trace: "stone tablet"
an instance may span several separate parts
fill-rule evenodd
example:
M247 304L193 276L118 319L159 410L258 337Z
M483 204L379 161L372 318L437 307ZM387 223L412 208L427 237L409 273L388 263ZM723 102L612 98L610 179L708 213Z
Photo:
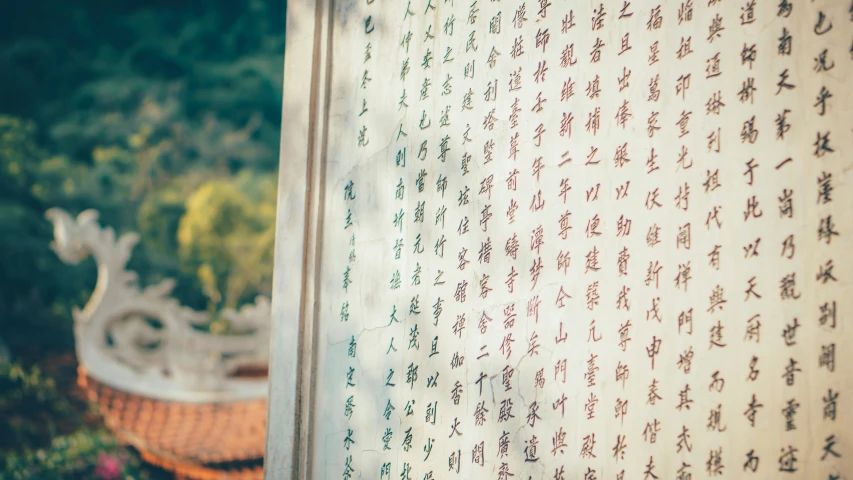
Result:
M310 2L294 0L289 7L280 213L277 249L267 478L573 480L732 478L842 479L853 473L853 398L850 318L853 300L853 100L848 83L853 76L853 11L849 0L723 0L574 2L565 0L351 0Z

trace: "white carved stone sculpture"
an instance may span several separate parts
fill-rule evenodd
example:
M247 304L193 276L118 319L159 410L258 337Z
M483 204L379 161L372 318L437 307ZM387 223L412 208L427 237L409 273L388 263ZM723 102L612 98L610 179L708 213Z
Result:
M231 323L234 334L214 335L195 328L208 322L211 315L182 306L170 295L175 283L170 278L140 290L135 272L126 270L126 265L139 237L136 233L126 233L117 239L112 227L103 228L97 223L98 212L87 209L75 218L62 209L52 207L45 215L53 223L55 240L50 245L62 261L75 265L92 254L98 267L97 283L93 293L83 310L74 309L73 314L77 359L91 377L115 389L162 400L200 402L245 400L266 398L268 385L266 378L238 378L233 375L241 367L266 367L269 354L270 304L266 297L258 296L254 304L245 306L238 311L226 310L220 314Z

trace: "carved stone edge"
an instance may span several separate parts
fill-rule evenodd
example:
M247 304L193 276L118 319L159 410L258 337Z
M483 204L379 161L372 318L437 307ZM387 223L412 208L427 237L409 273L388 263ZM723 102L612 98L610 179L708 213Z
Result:
M269 358L270 302L264 297L258 297L254 305L246 305L238 311L226 310L221 313L240 330L254 330L253 334L226 336L213 335L192 328L207 321L209 314L183 307L170 295L175 281L167 279L143 289L138 288L136 273L125 268L139 237L134 233L126 233L117 239L113 229L100 227L96 210L86 210L74 218L61 208L50 208L44 216L54 224L54 240L50 246L63 262L75 265L92 254L96 262L98 271L96 287L83 309L74 308L73 313L76 354L80 363L92 377L113 389L159 400L189 402L222 402L263 399L269 395L267 378L234 378L229 375L239 367L266 363ZM162 330L152 329L142 321L142 317L154 318L163 324ZM160 341L154 349L138 349L138 343ZM113 346L107 342L108 331L112 336ZM126 320L116 327L119 319Z
M311 459L315 442L323 443L311 435L315 418L326 413L315 408L316 388L318 373L315 346L318 341L316 324L320 315L322 288L317 282L319 274L319 250L322 243L322 210L325 154L328 135L328 106L332 58L331 49L335 0L289 0L287 9L282 108L282 138L279 156L279 181L276 220L276 243L273 280L270 379L270 392L268 407L264 478L306 480L313 478Z

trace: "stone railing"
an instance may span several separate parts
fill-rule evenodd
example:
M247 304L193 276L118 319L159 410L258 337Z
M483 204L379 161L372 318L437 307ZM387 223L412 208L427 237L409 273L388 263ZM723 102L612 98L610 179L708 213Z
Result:
M226 310L220 315L231 323L233 334L215 335L196 328L210 321L210 314L182 306L170 295L175 283L169 279L143 289L138 286L136 273L125 269L133 248L140 238L134 233L125 233L117 239L114 229L98 225L96 210L86 210L74 218L62 209L52 208L45 215L54 225L53 251L66 263L77 264L92 254L98 267L97 283L90 299L82 310L75 309L73 313L76 350L79 362L93 378L117 390L162 400L201 402L233 401L266 398L268 379L234 376L240 368L266 367L269 356L270 307L268 298L258 297L254 304L245 306L238 311Z

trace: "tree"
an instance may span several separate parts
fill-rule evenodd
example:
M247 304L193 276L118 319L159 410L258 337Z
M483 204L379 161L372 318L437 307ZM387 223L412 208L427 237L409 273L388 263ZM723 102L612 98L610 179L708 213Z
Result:
M269 293L272 271L272 257L274 242L275 189L272 179L244 173L235 179L221 179L209 181L200 186L186 201L186 210L180 221L178 239L181 264L185 270L195 272L210 301L209 307L212 312L222 308L233 308L261 293ZM240 187L245 188L251 184L257 190L252 194L246 194Z
M65 168L61 159L47 157L45 151L36 145L36 125L12 117L0 116L0 236L3 240L3 259L0 263L0 332L13 353L20 348L36 345L68 348L72 344L70 310L70 305L84 299L85 283L94 283L91 269L78 269L74 271L60 262L48 246L52 236L52 227L44 217L44 211L58 195L65 195L74 189L75 171Z

